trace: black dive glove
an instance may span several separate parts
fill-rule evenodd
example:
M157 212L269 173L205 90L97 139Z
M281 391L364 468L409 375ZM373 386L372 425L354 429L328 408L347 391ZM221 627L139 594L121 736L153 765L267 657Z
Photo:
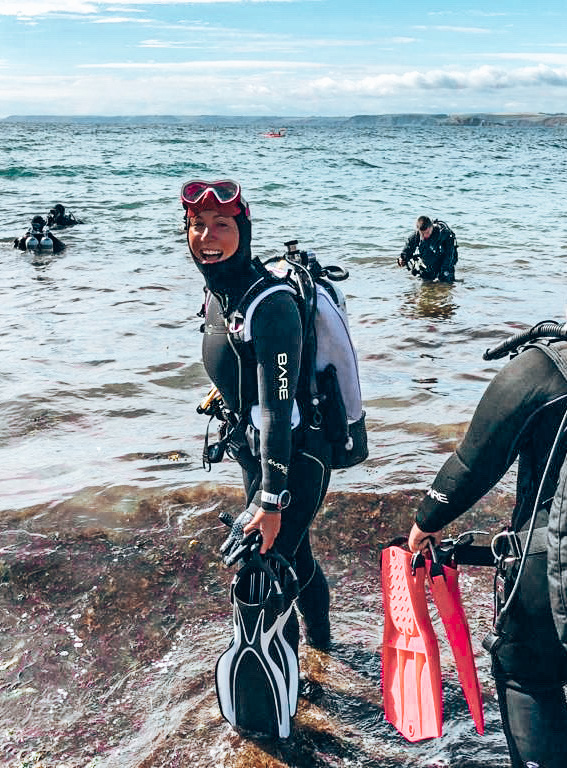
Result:
M218 516L220 520L231 527L229 535L223 543L220 548L224 563L228 566L234 565L239 559L244 558L251 553L251 547L261 539L261 535L259 531L255 530L245 536L244 529L253 519L259 507L253 504L245 510L234 520L225 512Z

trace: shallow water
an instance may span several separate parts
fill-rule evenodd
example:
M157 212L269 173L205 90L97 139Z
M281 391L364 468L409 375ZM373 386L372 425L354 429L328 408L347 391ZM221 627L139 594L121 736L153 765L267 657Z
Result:
M28 766L122 766L134 768L177 765L268 766L459 766L506 765L487 658L479 643L490 627L490 575L482 568L462 568L460 584L471 627L485 706L486 734L477 737L457 681L454 664L434 608L430 609L440 644L444 686L444 735L439 739L409 745L384 719L380 686L382 626L379 563L379 550L407 526L418 496L403 492L383 495L332 492L314 527L316 551L325 566L332 593L333 649L327 654L302 646L299 660L310 687L300 703L291 738L280 743L242 739L220 717L214 692L214 663L230 641L230 609L226 593L232 573L218 562L218 544L223 532L217 517L219 509L237 511L241 494L198 486L189 490L151 494L125 487L102 494L95 500L102 517L114 515L126 495L132 512L119 532L102 526L76 530L71 522L87 498L62 503L53 510L61 524L56 532L36 509L8 520L2 534L1 622L0 626L2 722L0 754L9 768ZM496 496L481 514L483 522L492 525L502 503ZM469 515L462 525L478 525L478 516Z
M496 366L481 361L485 348L518 326L564 315L564 293L559 288L567 252L563 215L566 133L564 129L455 126L337 130L295 127L283 140L266 139L249 127L220 130L174 126L0 125L4 214L0 231L0 249L3 261L0 351L5 361L2 392L0 508L15 508L67 498L86 486L128 483L151 485L197 483L206 479L200 463L201 435L206 427L194 408L208 387L200 361L199 317L201 283L186 254L177 192L187 176L239 176L252 208L255 253L263 258L283 251L283 241L294 238L317 252L323 263L342 263L352 274L345 285L352 328L359 355L372 458L364 467L336 477L336 487L390 490L427 482L438 466L438 455L450 449ZM448 220L460 240L459 282L452 286L420 283L394 262L417 213L423 210ZM24 232L33 214L46 212L59 199L85 223L59 234L69 247L59 256L39 258L12 249L12 238ZM189 455L180 471L146 458L180 450ZM216 481L239 482L233 467L225 464L215 476Z
M486 705L487 734L478 738L467 714L449 654L442 653L445 682L445 727L442 739L410 746L384 720L380 690L381 601L378 565L380 548L409 527L420 494L463 433L479 396L500 364L482 361L483 350L526 324L565 317L563 274L567 250L563 210L567 139L565 128L476 126L327 129L293 126L284 140L265 139L253 128L206 129L184 126L24 125L0 123L2 218L0 222L0 351L2 358L0 413L0 754L7 768L90 768L115 765L149 768L180 765L271 766L507 766L486 655L479 646L490 624L490 575L482 569L466 569L461 578ZM292 738L286 745L256 744L234 734L218 714L213 683L214 661L230 639L229 572L219 564L220 509L240 510L238 469L226 460L209 475L201 467L202 437L208 421L194 411L209 385L200 362L199 310L203 289L187 256L177 195L183 179L239 177L253 212L255 253L263 258L283 251L283 242L293 238L317 252L323 264L339 263L351 270L346 289L353 336L358 347L371 458L358 468L334 473L329 498L315 524L315 546L332 584L334 647L330 655L302 648L302 668L314 685L309 698L302 699ZM460 259L454 286L421 284L394 263L417 214L424 212L446 219L458 234ZM23 233L33 215L44 212L60 201L85 223L57 234L68 244L62 255L40 258L12 249L13 238ZM513 473L459 525L496 529L510 507Z

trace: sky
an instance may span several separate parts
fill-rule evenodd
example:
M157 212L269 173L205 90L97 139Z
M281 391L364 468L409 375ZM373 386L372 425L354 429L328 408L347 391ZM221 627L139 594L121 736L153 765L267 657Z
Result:
M469 113L567 112L567 14L565 0L440 0L193 0L0 0L0 119L12 115L180 115L341 116L400 113Z

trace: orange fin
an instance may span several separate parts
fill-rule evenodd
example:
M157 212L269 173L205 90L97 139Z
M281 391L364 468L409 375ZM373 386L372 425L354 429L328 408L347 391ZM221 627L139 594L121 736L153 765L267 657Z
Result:
M455 661L460 683L477 731L481 736L484 732L484 718L483 707L480 689L471 642L471 637L468 622L462 605L458 583L458 568L447 565L436 566L442 568L442 574L432 576L431 569L436 567L428 560L427 576L433 599L443 623Z
M412 574L411 553L397 546L390 546L382 551L382 588L384 607L384 627L382 665L382 682L385 716L407 740L412 742L442 736L442 690L439 651L436 637L429 617L424 586L426 568L418 567Z

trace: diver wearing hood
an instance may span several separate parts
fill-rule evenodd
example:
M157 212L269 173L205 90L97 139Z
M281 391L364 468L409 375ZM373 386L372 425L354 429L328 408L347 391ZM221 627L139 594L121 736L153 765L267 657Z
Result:
M307 642L316 647L326 648L330 645L329 592L325 577L311 550L309 527L324 499L330 478L330 460L328 444L295 424L298 409L296 403L303 339L300 312L294 295L284 289L263 294L253 311L249 339L237 351L233 338L233 330L244 322L239 309L251 291L269 284L270 275L260 261L252 258L250 213L237 183L230 181L211 182L191 181L183 185L181 197L188 221L187 238L190 253L206 284L202 348L204 365L208 375L220 393L224 405L247 429L237 450L233 452L241 466L246 497L246 509L237 520L224 551L225 556L238 548L243 535L259 530L262 536L261 554L275 547L295 568L299 583L298 606L303 616ZM296 647L299 635L295 615ZM233 533L240 530L240 539Z
M13 247L23 251L33 251L58 253L65 249L65 244L49 231L49 226L44 218L40 215L37 215L32 218L31 224L27 231L21 236L14 239Z
M251 247L251 222L247 204L242 199L236 204L223 207L219 204L218 209L205 207L213 204L207 198L202 201L204 207L189 209L196 214L192 216L188 213L188 245L194 262L204 278L207 289L218 299L225 317L229 317L250 286L264 273L262 268L252 262ZM214 240L219 240L219 232L222 239L231 234L237 236L237 248L231 255L215 254L213 248L207 248L212 238L210 228L214 228L216 235ZM192 249L191 240L199 246L196 254ZM205 237L196 235L205 231ZM232 242L229 238L229 250Z
M54 207L50 209L47 219L47 223L49 227L65 228L83 223L75 217L73 213L66 213L65 208L62 204L58 203Z

